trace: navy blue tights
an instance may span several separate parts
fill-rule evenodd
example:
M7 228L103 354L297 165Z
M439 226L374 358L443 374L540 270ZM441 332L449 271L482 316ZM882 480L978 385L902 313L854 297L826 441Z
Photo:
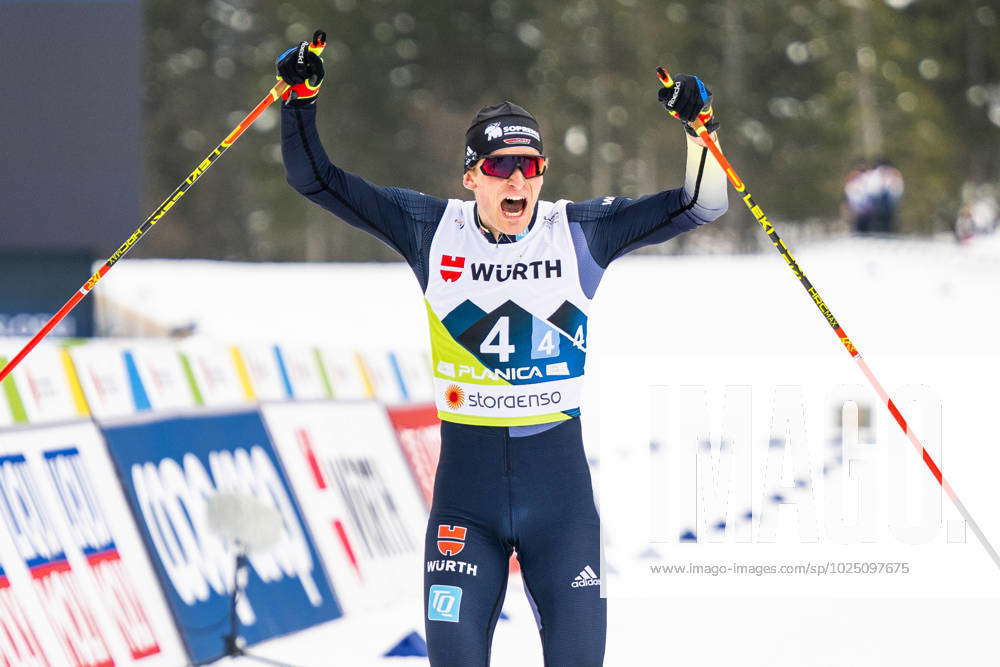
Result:
M513 438L506 427L469 426L442 422L442 446L425 545L425 622L430 661L432 667L463 667L488 666L493 631L501 609L507 584L509 555L516 548L525 584L537 610L546 667L589 667L603 665L606 630L606 600L600 597L600 529L578 418L573 418L539 434Z

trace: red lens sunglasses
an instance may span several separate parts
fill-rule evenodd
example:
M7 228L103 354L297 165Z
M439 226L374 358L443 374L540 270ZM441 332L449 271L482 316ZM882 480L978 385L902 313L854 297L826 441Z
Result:
M501 155L499 156L489 156L484 158L480 167L481 172L487 175L505 179L511 177L515 170L520 168L524 177L528 180L542 175L546 168L546 157L541 155Z

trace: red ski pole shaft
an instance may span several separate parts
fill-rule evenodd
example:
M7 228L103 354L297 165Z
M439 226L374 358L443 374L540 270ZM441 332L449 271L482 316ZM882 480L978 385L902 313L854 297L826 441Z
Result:
M110 270L112 266L134 248L147 232L168 213L177 202L208 169L242 134L289 86L280 80L256 106L227 136L146 219L136 230L74 294L0 371L0 381L4 380L23 359L61 322Z
M180 199L214 163L221 155L225 153L274 101L278 100L290 86L280 79L256 106L240 122L146 219L136 230L74 294L0 371L0 381L4 380L23 359L62 321L108 272L112 266L134 248L149 230L167 214Z
M931 473L966 521L995 564L1000 568L1000 557L944 476L933 458L910 428L900 411L876 377L842 327L778 234L775 227L749 192L745 183L738 175L704 126L704 121L699 119L689 123L725 172L734 189L739 193L743 202L806 291L811 299L863 373L896 422L914 447ZM669 89L674 83L665 68L661 67L656 69L661 83Z

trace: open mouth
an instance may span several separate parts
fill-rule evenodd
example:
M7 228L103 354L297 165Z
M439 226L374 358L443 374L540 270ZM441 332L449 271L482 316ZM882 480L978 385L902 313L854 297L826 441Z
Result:
M526 199L523 197L506 197L501 202L501 209L505 217L518 217L523 213L526 207Z

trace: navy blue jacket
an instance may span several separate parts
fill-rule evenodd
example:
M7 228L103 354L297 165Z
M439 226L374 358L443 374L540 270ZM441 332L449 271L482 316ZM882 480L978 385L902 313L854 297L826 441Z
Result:
M313 104L305 107L284 107L282 111L282 151L289 184L306 197L352 225L372 234L397 251L413 269L422 288L426 290L431 240L447 204L446 200L402 188L378 186L331 163L320 141L315 121L317 106ZM567 216L579 251L585 248L590 257L581 258L580 269L585 291L591 298L602 274L612 260L640 247L663 242L712 220L724 213L728 205L725 195L725 177L713 162L706 167L707 150L702 147L691 196L681 187L634 199L622 197L603 197L567 205ZM703 178L712 181L703 188Z

